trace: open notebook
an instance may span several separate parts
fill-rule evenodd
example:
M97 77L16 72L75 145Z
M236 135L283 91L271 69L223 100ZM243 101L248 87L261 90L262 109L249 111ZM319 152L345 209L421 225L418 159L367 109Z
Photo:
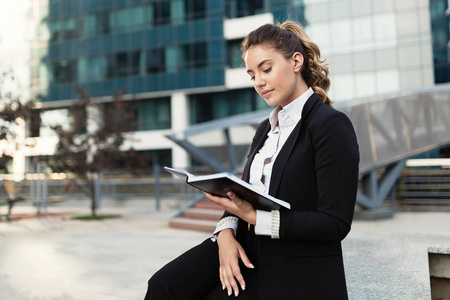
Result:
M164 169L178 177L185 179L187 184L216 196L227 197L226 193L230 191L234 192L238 197L251 203L255 209L264 210L266 211L275 210L282 208L290 209L290 204L282 200L276 198L257 190L250 184L227 172L218 173L209 175L205 175L195 176L183 170L175 169L167 167L164 167Z

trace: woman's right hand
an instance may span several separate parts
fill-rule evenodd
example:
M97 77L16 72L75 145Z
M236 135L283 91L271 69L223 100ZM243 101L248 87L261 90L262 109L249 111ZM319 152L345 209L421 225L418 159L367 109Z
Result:
M217 237L219 252L220 267L219 272L223 290L227 289L229 297L234 292L235 296L237 297L239 293L239 288L236 282L238 282L242 289L245 290L245 282L239 267L239 259L241 259L245 266L249 268L254 268L241 245L235 238L233 229L225 229L220 232Z

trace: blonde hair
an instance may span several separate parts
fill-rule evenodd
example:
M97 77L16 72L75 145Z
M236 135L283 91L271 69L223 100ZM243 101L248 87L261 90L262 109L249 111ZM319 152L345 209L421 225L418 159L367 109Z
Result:
M313 42L309 38L301 25L294 21L289 20L282 23L272 24L267 24L262 26L248 34L241 44L242 55L244 55L249 48L260 45L272 47L281 53L287 59L291 58L294 53L298 52L302 54L304 58L304 64L301 70L301 75L306 84L312 88L319 96L322 102L332 107L333 101L327 96L330 86L330 81L328 77L329 71L328 66L325 61L320 59L320 48Z

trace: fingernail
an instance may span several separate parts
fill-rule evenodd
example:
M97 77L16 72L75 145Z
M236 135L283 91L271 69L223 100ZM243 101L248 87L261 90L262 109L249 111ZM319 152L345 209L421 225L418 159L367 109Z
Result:
M231 296L232 293L229 289L228 294L228 296Z
M235 291L235 297L237 297L239 293L237 292L239 291Z
M245 285L241 285L242 290L245 290Z
M222 289L225 290L225 286L223 284Z
M250 263L249 265L251 269L252 267L252 269L256 267L252 266L254 265Z
M227 194L230 198L231 196L232 198L233 194L232 192L228 192Z

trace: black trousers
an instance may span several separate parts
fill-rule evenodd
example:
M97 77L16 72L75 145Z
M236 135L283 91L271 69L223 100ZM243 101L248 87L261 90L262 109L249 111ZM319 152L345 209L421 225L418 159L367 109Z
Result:
M270 261L265 261L264 266L259 264L258 250L260 245L260 236L248 235L239 240L255 269L248 269L241 262L240 269L246 283L246 290L239 293L238 299L244 300L272 299L329 300L348 300L347 294L343 262L341 255L307 257L276 253L270 256ZM148 283L148 288L145 300L218 300L235 298L233 294L229 297L227 291L222 290L219 274L218 244L208 239L202 243L186 252L166 265L152 276ZM270 282L270 286L260 286L261 275L268 282ZM282 272L278 266L284 266Z
M211 300L230 299L226 290L222 290L222 287L219 276L219 265L218 248L217 243L208 239L199 245L189 250L174 260L170 262L152 276L148 283L148 289L144 300ZM240 268L246 282L246 290L240 292L238 299L258 299L258 290L257 273L253 270L248 269L241 263ZM231 297L235 298L233 294Z

